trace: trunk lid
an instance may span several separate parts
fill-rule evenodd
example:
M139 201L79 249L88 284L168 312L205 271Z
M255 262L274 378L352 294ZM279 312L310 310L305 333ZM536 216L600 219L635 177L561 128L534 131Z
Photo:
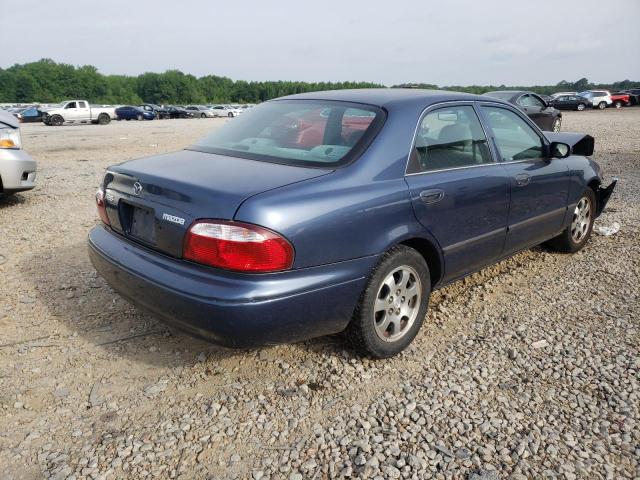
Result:
M251 160L208 153L185 150L179 152L134 160L108 168L104 181L106 211L112 227L115 231L149 247L175 257L182 257L183 239L193 220L204 218L231 220L244 200L259 193L331 173L333 170L299 167Z

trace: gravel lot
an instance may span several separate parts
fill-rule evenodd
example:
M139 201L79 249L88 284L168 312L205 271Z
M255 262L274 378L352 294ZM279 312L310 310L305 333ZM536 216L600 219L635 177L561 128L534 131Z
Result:
M87 257L85 242L88 229L97 221L93 196L106 166L123 160L182 148L226 120L177 120L113 123L107 126L23 126L24 146L39 163L39 186L34 190L0 202L0 468L3 478L251 478L314 479L337 478L513 478L640 478L640 302L640 107L619 110L565 113L563 130L588 132L596 137L596 161L621 181L605 214L595 225L622 224L620 232L610 237L595 235L580 254L565 255L534 248L433 294L429 316L413 346L399 357L381 362L358 358L348 351L339 336L257 350L227 350L172 331L122 300L96 275Z

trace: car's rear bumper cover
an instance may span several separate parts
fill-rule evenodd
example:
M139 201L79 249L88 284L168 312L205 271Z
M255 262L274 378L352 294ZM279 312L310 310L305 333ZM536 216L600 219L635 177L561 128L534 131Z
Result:
M116 291L136 305L154 314L161 320L189 333L230 347L241 347L303 340L342 331L349 322L367 278L378 258L373 256L322 266L272 274L239 274L203 267L167 257L130 242L101 225L91 229L88 241L91 261L97 270Z

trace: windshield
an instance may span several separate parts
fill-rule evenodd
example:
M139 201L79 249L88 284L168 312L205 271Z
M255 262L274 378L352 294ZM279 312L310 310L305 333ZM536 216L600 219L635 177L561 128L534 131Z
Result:
M365 148L384 122L384 112L376 107L341 102L306 100L282 100L267 102L253 108L244 115L230 121L200 141L192 148L196 150L258 160L305 166L334 166L348 162Z

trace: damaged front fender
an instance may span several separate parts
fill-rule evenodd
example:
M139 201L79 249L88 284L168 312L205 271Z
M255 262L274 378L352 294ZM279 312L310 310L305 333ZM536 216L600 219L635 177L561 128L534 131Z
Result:
M614 178L611 184L606 187L598 186L596 193L596 200L597 204L596 209L596 216L600 215L606 206L610 198L617 183L618 179Z

